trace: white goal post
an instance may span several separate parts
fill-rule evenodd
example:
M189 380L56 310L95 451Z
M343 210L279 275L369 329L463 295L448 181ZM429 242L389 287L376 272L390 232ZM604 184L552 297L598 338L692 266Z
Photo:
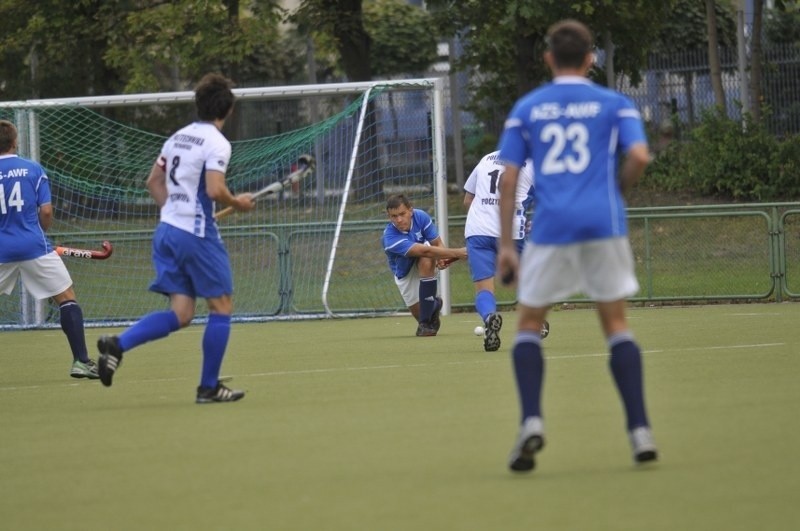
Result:
M448 237L447 178L445 147L444 79L437 78L407 80L234 89L238 104L224 131L234 145L227 183L236 192L256 190L292 170L300 154L309 153L317 160L313 175L259 203L254 212L229 216L219 222L234 269L236 321L360 315L406 311L381 252L380 237L386 222L385 201L388 194L402 192L434 216L446 245ZM15 121L20 133L19 154L42 162L50 177L56 220L49 235L55 244L91 250L107 239L114 244L114 256L102 262L65 257L89 325L126 324L164 303L163 298L147 292L150 276L150 237L159 217L142 184L165 138L193 118L193 91L182 92L0 102L0 118ZM0 300L0 328L57 326L57 313L51 303L34 301L21 289ZM448 313L450 306L450 276L446 269L440 272L440 290Z

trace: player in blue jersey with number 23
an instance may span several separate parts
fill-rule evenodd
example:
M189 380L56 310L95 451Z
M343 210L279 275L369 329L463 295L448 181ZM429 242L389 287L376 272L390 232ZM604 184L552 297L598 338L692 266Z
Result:
M627 325L625 299L638 291L632 250L629 243L623 190L637 182L651 159L640 115L630 100L619 93L590 82L586 76L593 63L593 36L587 27L576 20L563 20L550 28L547 35L548 48L543 57L554 76L553 81L519 98L508 116L500 143L500 157L507 165L501 185L501 245L498 257L498 274L508 283L518 280L518 330L512 354L522 415L519 434L508 461L512 471L525 472L535 468L535 455L545 444L540 400L544 366L540 334L549 306L580 292L595 300L610 356L610 369L624 406L634 461L638 463L656 460L657 455L645 406L641 352ZM523 254L519 257L513 240L514 194L519 170L528 158L533 159L535 179L533 227Z

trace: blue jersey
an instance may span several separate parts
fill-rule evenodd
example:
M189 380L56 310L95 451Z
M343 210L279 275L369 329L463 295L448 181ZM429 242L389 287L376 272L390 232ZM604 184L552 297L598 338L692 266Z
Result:
M635 144L647 142L639 112L628 98L619 93L597 85L582 77L563 76L519 99L507 119L500 143L500 158L520 168L527 158L533 158L535 178L533 227L530 236L532 241L539 244L567 244L627 235L625 205L617 179L619 157Z
M408 232L399 231L392 223L387 224L382 237L382 244L387 257L389 267L397 279L403 279L415 264L417 258L405 256L414 244L423 244L434 240L439 237L438 230L429 215L424 210L413 209L411 226Z
M2 155L0 159L0 264L34 259L50 253L53 249L46 237L38 216L39 206L51 203L51 195L48 178L43 168L36 162L13 155Z

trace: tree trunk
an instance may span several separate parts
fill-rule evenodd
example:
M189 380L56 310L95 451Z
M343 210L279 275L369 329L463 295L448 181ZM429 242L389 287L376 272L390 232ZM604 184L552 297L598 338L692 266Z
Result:
M722 85L721 68L718 45L717 25L714 0L705 0L708 41L708 52L711 80L716 105L725 112L726 106L724 89Z
M537 78L539 58L536 53L536 41L542 37L535 35L530 35L525 30L527 27L527 21L518 16L517 21L518 31L515 33L519 36L516 41L517 96L520 97L527 93L536 87L538 80Z
M753 119L757 122L761 120L761 108L763 96L762 91L763 52L762 43L763 13L763 0L754 0L753 30L751 40L751 62L750 85L750 100L751 104L750 108ZM742 95L742 97L747 97L747 95Z
M349 81L372 81L372 75L370 61L370 38L363 26L362 0L339 0L338 5L338 18L341 23L337 23L333 30L342 64Z
M605 56L605 62L606 82L608 87L615 90L616 84L616 80L614 60L614 52L615 50L610 29L603 32Z

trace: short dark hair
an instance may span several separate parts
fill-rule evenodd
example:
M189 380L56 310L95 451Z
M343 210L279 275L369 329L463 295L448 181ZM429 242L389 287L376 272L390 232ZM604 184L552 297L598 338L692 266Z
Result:
M562 68L578 68L583 65L587 55L591 53L594 45L592 34L586 25L576 20L567 19L556 23L550 27L547 33L547 45L552 54L556 66Z
M13 123L7 120L0 120L0 154L8 154L14 149L18 135L17 129Z
M401 205L409 208L413 207L411 201L403 194L395 194L388 197L386 207L387 212L392 209L398 209Z
M220 74L210 73L204 76L199 82L195 88L195 102L199 119L205 121L211 121L217 119L225 119L229 114L234 104L235 98L232 90L233 82Z

